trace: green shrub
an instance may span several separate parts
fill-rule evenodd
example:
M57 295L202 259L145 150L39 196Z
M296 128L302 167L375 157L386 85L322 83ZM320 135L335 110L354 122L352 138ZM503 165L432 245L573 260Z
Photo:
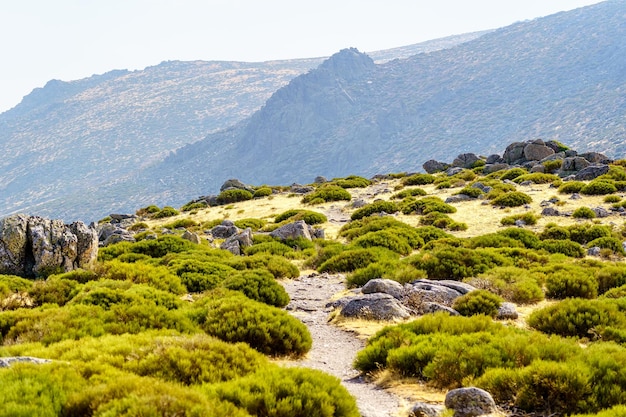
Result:
M427 192L420 188L410 188L412 189L407 189L399 192L391 196L391 199L397 199L401 200L408 197L415 197L426 196Z
M573 241L565 240L557 240L547 239L542 242L541 248L545 250L550 253L560 253L570 257L581 258L585 256L585 251L579 243Z
M507 226L511 226L515 225L518 220L523 222L526 225L536 225L539 218L538 216L531 212L526 213L518 214L517 215L509 216L502 218L500 222L503 225Z
M575 209L572 215L573 218L584 219L591 219L596 217L596 214L591 208L582 206Z
M180 219L173 221L175 222L168 223L162 226L163 227L168 229L187 228L197 226L199 225L199 223L192 219L188 218L182 218L184 219Z
M448 214L457 212L456 208L446 203L438 197L430 196L418 200L408 199L404 200L400 205L400 208L404 215L417 214L424 215L433 212L446 213Z
M626 285L626 270L622 266L614 265L608 265L596 271L595 277L598 283L598 290L599 294L603 294L609 290L614 288L619 287Z
M350 193L343 188L336 185L323 185L313 192L304 196L302 199L302 204L318 204L328 202L345 200L346 201L350 201L352 197Z
M523 268L508 266L506 267L497 267L475 278L470 278L467 282L476 287L489 290L509 301L520 304L530 304L535 303L544 299L544 294L536 275Z
M366 266L366 267L357 269L350 273L346 279L347 286L351 288L356 287L364 286L369 280L383 278L392 279L393 275L392 274L397 266L397 262L375 262Z
M557 175L546 173L542 173L537 172L533 173L526 174L516 177L513 181L518 184L527 181L537 184L545 184L550 183L561 184L561 179Z
M591 299L597 297L598 283L594 277L589 275L583 270L578 271L570 269L566 270L557 271L549 275L546 280L546 295L551 298L561 299L574 297Z
M293 252L292 248L276 240L272 241L259 243L244 249L245 255L252 255L263 252L268 253L274 255L284 256L288 253Z
M336 178L332 180L332 183L340 187L345 189L350 188L364 188L371 185L371 181L370 181L365 178L356 175L352 175L344 178Z
M496 206L509 207L515 207L522 206L528 204L532 202L532 198L528 195L521 192L513 191L501 195L492 200L492 204Z
M245 201L253 199L253 194L249 191L242 189L231 189L220 192L217 196L216 201L218 205L222 205Z
M540 240L567 240L570 238L570 234L569 230L565 227L552 223L550 223L544 227L544 229L539 235Z
M422 217L420 220L420 225L429 226L433 226L440 229L458 231L467 230L467 225L464 223L456 222L446 214L438 212L430 212Z
M577 414L572 417L626 417L626 405L618 405L609 409L603 410L597 413L589 414Z
M357 417L361 415L354 399L342 385L339 379L314 369L269 367L256 373L240 379L209 388L209 397L216 396L219 400L229 402L240 408L244 408L251 416L296 416L319 417Z
M179 214L180 214L179 211L174 208L170 206L166 206L158 212L153 215L153 218L158 219L175 216Z
M455 299L452 307L463 316L471 316L480 314L492 317L495 317L501 304L503 301L501 297L486 290L474 290Z
M135 231L144 230L149 228L148 224L144 222L137 222L128 227L128 230L131 231Z
M242 219L234 221L234 225L241 229L245 230L245 229L249 228L253 231L258 231L266 225L266 221L261 219L249 218L245 218L247 219Z
M452 182L448 180L443 181L439 182L438 182L436 186L436 189L447 189L452 188Z
M192 201L187 203L180 208L180 211L185 212L193 211L195 210L204 209L208 207L208 203L205 201Z
M437 241L435 240L442 239L450 238L453 236L440 229L433 226L423 226L415 229L418 236L423 239L424 243L426 244L432 241Z
M602 200L606 203L619 203L622 199L621 197L617 195L611 194L612 195L608 195Z
M0 301L4 300L5 298L13 293L20 292L28 291L32 287L33 281L28 279L12 275L0 275Z
M426 252L411 256L407 260L411 265L418 269L426 271L430 279L442 280L443 279L461 280L464 278L475 276L497 266L504 266L511 261L500 255L487 249L473 249L444 246L430 252Z
M611 251L616 254L624 255L624 251L621 240L611 236L602 237L595 239L587 244L588 247L598 247L602 249L607 249Z
M364 248L375 247L382 247L388 249L401 255L407 255L411 253L413 249L406 239L404 239L392 230L382 230L370 232L353 240L353 246ZM400 231L403 229L397 229Z
M110 250L120 254L129 251L135 253L143 254L155 258L159 258L171 253L177 253L194 250L199 246L178 236L170 235L162 236L155 240L145 240L129 245L122 245L126 242L122 242L113 246L121 245L119 250L112 249ZM112 248L110 246L104 249Z
M255 190L255 191L253 195L253 198L260 198L269 196L273 194L273 190L269 187L260 187Z
M542 163L544 167L546 173L551 173L553 174L561 168L563 161L559 159L554 159L556 160L549 160Z
M593 338L601 334L604 327L609 326L621 328L626 324L626 318L614 302L610 300L590 300L571 298L533 312L527 321L530 326L542 332L566 337Z
M147 284L155 288L177 294L181 294L185 293L186 289L182 284L180 278L172 273L164 266L155 266L141 262L131 263L120 262L119 260L112 260L102 265L101 277L107 279L127 281L139 284Z
M580 191L581 194L590 195L604 195L616 193L617 189L612 181L596 179L590 182L583 187Z
M137 216L144 216L148 215L155 214L161 211L161 210L158 206L154 205L149 205L136 211Z
M286 220L292 221L298 221L303 220L306 224L312 225L326 223L328 220L324 214L313 211L300 209L292 209L287 211L276 216L274 220L275 223L280 223Z
M282 285L278 284L272 274L264 270L248 270L239 272L225 280L224 287L228 289L241 292L249 298L267 304L278 307L285 307L290 301L289 297Z
M430 174L415 174L408 177L405 177L401 180L403 185L407 186L416 185L423 185L432 184L435 180L434 176Z
M344 237L350 241L358 237L374 231L394 229L397 233L401 233L409 238L412 247L418 247L423 244L423 240L418 234L415 228L392 217L388 216L381 217L365 217L359 220L349 222L340 229L339 236Z
M398 207L395 202L379 200L372 203L366 205L360 208L353 212L351 216L351 220L357 220L379 213L383 213L391 214L399 211Z
M523 175L528 174L528 171L522 168L513 168L503 172L500 176L500 180L504 181L507 180L513 180Z
M499 233L492 233L488 234L476 236L465 241L465 246L472 249L477 248L485 248L492 247L490 248L513 247L524 247L523 243L512 238Z
M455 193L453 194L457 195L461 194L466 195L472 198L477 198L483 195L484 193L480 188L472 187L466 187Z
M32 286L28 291L29 295L32 299L34 304L40 306L48 303L63 306L68 302L78 293L80 284L76 281L59 277L59 276L52 275L44 281L40 280L33 282Z
M609 237L613 234L610 226L603 225L599 225L587 223L582 223L574 225L568 227L568 229L570 236L569 238L573 241L584 245L596 239L603 237Z
M302 356L311 349L312 340L307 328L304 324L284 311L268 305L248 299L242 295L239 296L227 293L209 294L202 302L196 302L202 305L204 314L200 318L200 325L206 333L217 337L228 342L245 342L258 351L265 354L275 356Z
M188 258L175 258L169 261L167 265L170 270L180 277L181 283L185 286L187 291L193 293L206 291L217 287L229 276L235 273L235 269L222 263L209 260L203 260L200 258Z
M580 193L583 188L586 184L584 182L578 181L566 181L568 182L564 182L558 189L558 192L562 194L567 194Z
M340 272L351 272L357 269L363 268L372 263L387 260L394 260L398 258L398 255L386 249L378 247L363 249L351 249L343 251L323 262L318 268L318 272L329 272L333 273Z

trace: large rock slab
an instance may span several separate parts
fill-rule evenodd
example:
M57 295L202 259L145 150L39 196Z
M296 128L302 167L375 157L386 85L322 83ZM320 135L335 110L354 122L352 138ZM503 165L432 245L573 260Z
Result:
M395 298L389 294L379 293L367 294L351 299L341 310L340 314L345 317L358 318L370 320L384 320L405 319L411 316L408 309L404 306Z
M388 294L392 296L397 299L402 299L405 293L405 289L401 284L396 281L391 280L387 279L372 279L363 286L361 290L363 294L383 293Z
M592 165L585 168L580 171L574 176L577 181L583 181L592 180L609 172L609 165Z
M454 417L472 417L490 414L497 411L496 405L491 395L487 391L474 387L469 387L465 388L460 388L449 391L446 395L445 400L445 404L446 408L454 410Z
M56 272L66 272L79 268L89 268L96 259L98 247L98 235L94 227L89 227L80 221L68 225L59 220L52 220L35 216L30 217L22 214L16 214L0 220L0 273L17 275L30 277L43 276Z

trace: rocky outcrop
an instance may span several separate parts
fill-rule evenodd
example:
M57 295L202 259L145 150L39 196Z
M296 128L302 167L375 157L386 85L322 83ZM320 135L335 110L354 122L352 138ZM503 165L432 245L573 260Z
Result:
M242 248L252 246L253 243L252 238L252 232L250 227L228 238L221 244L220 248L224 249L229 251L235 255L242 255Z
M314 238L324 238L324 231L321 229L315 229L302 220L294 222L286 224L271 232L269 236L281 240L292 240L300 238L303 238L307 240L311 240Z
M444 406L430 404L426 403L418 402L413 405L410 410L408 416L411 417L437 417L442 414L444 410Z
M447 170L450 166L450 165L445 163L434 160L429 160L424 163L422 167L427 173L431 174Z
M361 290L363 294L382 293L388 294L392 296L397 299L402 299L404 295L405 291L403 286L399 282L387 279L372 279L363 286Z
M473 153L465 153L459 155L453 160L452 165L455 167L465 168L469 169L474 167L477 162L481 159Z
M384 320L405 319L410 317L410 313L406 307L401 304L398 300L389 294L377 293L373 294L367 294L353 298L342 308L340 314L345 317L358 318L370 320Z
M51 363L51 360L32 357L26 356L18 356L16 357L4 357L0 358L0 368L4 368L9 367L14 364L19 363L44 364Z
M104 223L96 226L96 228L98 235L99 244L101 247L105 247L109 245L124 241L129 242L136 242L133 233L128 230L124 227L118 224L114 223Z
M237 179L229 179L224 182L220 188L220 191L224 191L232 189L240 189L248 191L252 193L255 191L253 187L245 184L239 180Z
M52 220L35 216L30 217L22 214L16 214L0 220L0 273L17 275L29 277L44 276L52 272L66 272L79 268L89 268L97 257L98 243L98 235L95 228L86 226L83 222L76 222L68 225L59 220Z
M449 391L446 395L445 400L445 404L446 408L454 410L454 417L472 417L491 414L497 411L496 405L491 395L487 391L474 387L469 387L465 388L460 388Z
M230 220L225 220L219 225L210 230L211 235L215 238L220 239L226 239L240 232L240 229L234 225L234 223Z

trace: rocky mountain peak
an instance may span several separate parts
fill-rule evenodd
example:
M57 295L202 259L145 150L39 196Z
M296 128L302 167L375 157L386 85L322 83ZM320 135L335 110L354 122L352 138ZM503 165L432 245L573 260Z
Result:
M376 66L373 60L367 55L358 51L356 48L347 48L341 50L333 55L321 64L318 70L330 72L338 77L348 80L352 80L358 78L367 73L373 70Z

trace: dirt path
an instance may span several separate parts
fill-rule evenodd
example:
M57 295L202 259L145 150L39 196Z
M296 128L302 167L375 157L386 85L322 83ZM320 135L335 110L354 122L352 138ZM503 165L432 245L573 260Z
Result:
M398 416L402 401L397 397L360 378L358 372L351 367L357 352L365 346L365 342L352 333L341 329L327 322L330 309L325 307L333 295L344 290L343 277L339 275L315 274L283 282L284 287L291 297L291 301L286 309L308 326L313 339L313 345L312 349L304 360L292 363L296 366L301 366L321 370L340 378L343 384L356 398L359 409L363 417L387 417Z

